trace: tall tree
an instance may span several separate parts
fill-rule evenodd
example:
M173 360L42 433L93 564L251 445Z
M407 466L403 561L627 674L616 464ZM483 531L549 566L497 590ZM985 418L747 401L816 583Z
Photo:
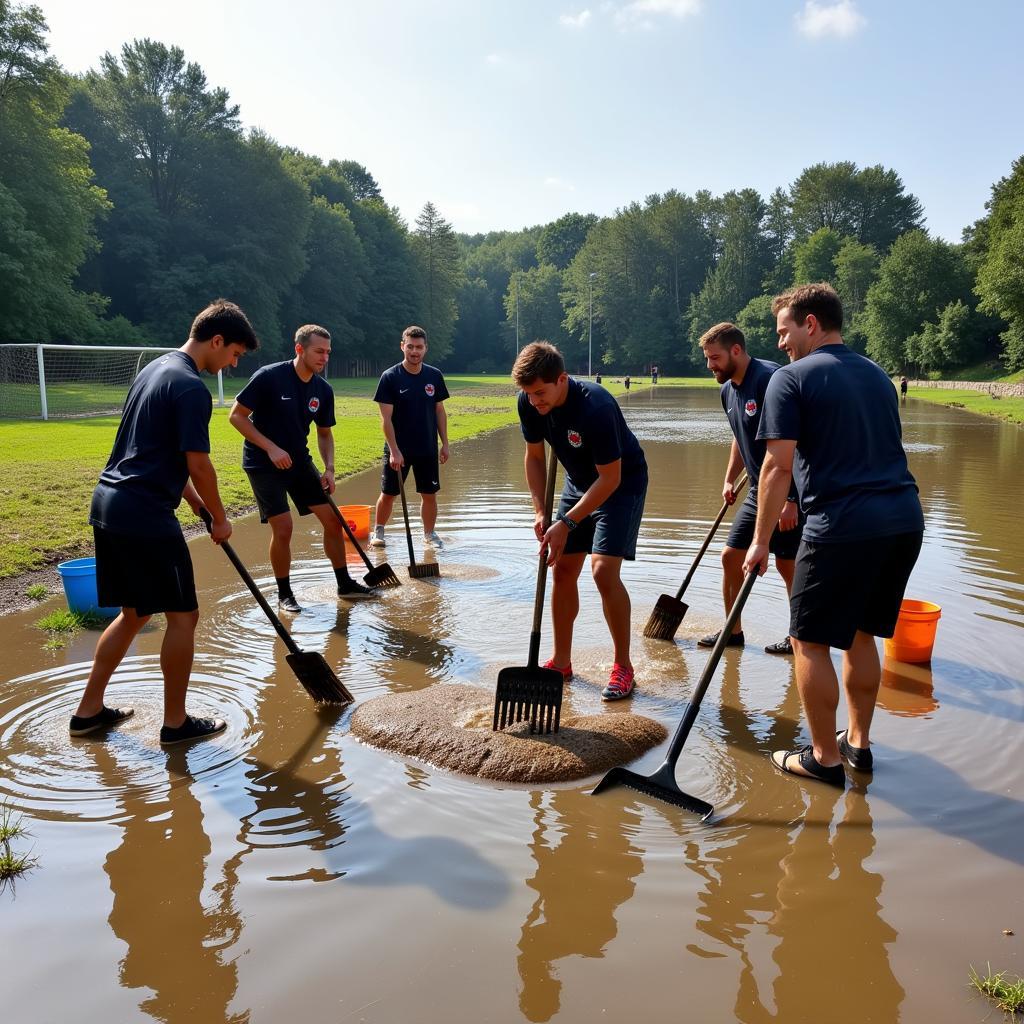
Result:
M537 243L537 262L551 264L560 270L564 270L576 255L583 244L589 231L597 221L597 217L592 214L567 213L544 228Z
M456 299L463 277L457 239L450 223L445 220L433 203L428 201L416 221L416 229L412 237L413 250L419 263L423 287L423 319L433 357L439 361L450 352L455 324L458 318Z
M835 230L828 228L821 228L794 246L793 260L794 264L794 284L804 284L818 282L834 283L836 271L834 261L845 241Z

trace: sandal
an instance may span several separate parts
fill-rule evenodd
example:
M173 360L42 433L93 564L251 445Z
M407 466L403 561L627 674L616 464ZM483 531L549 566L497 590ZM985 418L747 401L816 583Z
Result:
M840 754L855 770L866 772L873 772L873 756L870 748L855 747L847 741L847 730L843 730L836 733Z
M815 779L840 788L845 788L846 776L842 764L831 766L823 766L814 758L812 745L795 750L780 750L772 752L771 757L772 764L781 771L797 777ZM790 758L797 757L801 772L789 766Z

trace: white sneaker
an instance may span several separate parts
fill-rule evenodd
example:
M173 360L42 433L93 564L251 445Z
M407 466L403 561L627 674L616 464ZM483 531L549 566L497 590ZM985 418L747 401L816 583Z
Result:
M439 536L435 530L429 534L424 534L424 544L427 546L437 548L439 549L444 547L444 541Z
M370 546L377 547L384 547L386 543L384 535L384 526L376 526L370 540Z

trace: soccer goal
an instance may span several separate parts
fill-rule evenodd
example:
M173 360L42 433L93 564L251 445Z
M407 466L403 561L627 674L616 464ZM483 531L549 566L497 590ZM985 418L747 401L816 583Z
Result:
M120 413L130 386L142 368L172 348L34 344L1 344L0 349L0 417L49 419ZM219 406L224 404L223 376L217 373L217 397Z

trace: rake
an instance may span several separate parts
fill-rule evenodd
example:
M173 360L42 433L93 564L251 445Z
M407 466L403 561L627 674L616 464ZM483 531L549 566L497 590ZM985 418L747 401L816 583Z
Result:
M676 765L685 743L699 712L702 701L728 642L729 637L757 578L756 570L747 576L733 605L711 653L693 695L673 736L664 761L657 771L648 777L619 766L608 772L591 794L596 795L616 785L624 785L645 794L674 804L699 815L702 820L707 820L714 811L714 806L680 789L675 777Z
M648 638L668 641L672 641L689 607L681 599L692 579L701 559L711 542L729 507L729 503L724 503L706 536L683 582L674 598L667 594L661 594L643 630L643 635ZM734 494L738 495L748 478L744 472L734 484Z
M507 725L527 719L530 724L530 732L557 733L559 729L564 680L561 671L538 667L541 625L547 572L547 545L540 550L532 629L527 666L503 668L498 675L492 731L502 729ZM551 521L557 465L555 450L551 448L548 459L545 495L544 526L546 530Z
M377 566L373 565L356 538L352 529L331 496L325 491L327 501L339 520L349 540L353 545L368 569L363 578L364 583L369 587L396 587L401 585L401 581L388 563L384 562Z
M404 475L402 469L398 469L398 475L402 507L410 560L408 570L411 578L417 578L440 577L439 565L435 562L425 563L416 563L409 520L407 502L404 485Z

